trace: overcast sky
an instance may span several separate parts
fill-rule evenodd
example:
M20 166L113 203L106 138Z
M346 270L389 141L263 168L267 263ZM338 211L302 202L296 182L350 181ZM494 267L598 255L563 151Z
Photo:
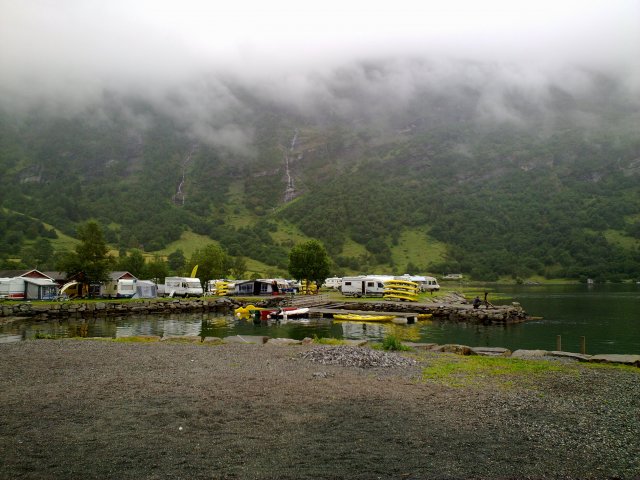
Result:
M478 104L479 116L517 121L518 114L504 100L513 85L535 104L545 105L549 83L560 84L568 91L588 94L591 78L585 71L604 71L616 77L635 105L640 97L640 0L325 0L311 3L300 0L234 0L227 2L203 0L0 0L0 107L22 109L36 105L72 113L102 96L105 89L120 92L135 92L155 101L159 108L183 122L197 136L211 143L233 146L250 144L251 131L232 123L242 104L228 87L230 81L239 81L256 92L308 112L315 106L331 104L333 111L350 112L362 107L337 92L357 91L369 106L401 108L420 87L446 88L453 84L468 85L483 92ZM357 63L385 59L387 67L382 74L372 75Z
M612 69L623 74L637 71L640 55L640 0L466 0L418 1L326 0L320 3L289 0L215 2L202 0L0 0L0 69L2 86L27 87L40 83L72 82L153 81L168 83L182 80L200 72L234 72L255 77L284 75L329 68L351 60L384 55L439 56L509 62L531 62L544 66L570 63Z

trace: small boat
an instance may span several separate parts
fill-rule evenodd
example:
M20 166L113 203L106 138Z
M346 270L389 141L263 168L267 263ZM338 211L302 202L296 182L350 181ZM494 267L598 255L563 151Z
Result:
M267 318L274 319L288 319L295 318L304 317L308 316L309 308L305 308L289 309L281 309L273 312L269 314Z
M297 307L281 307L279 308L273 308L261 309L260 312L260 319L262 320L266 320L274 317L270 315L275 314L279 311L289 312L290 311L297 310Z
M353 314L337 314L333 316L333 320L348 321L367 321L388 322L392 321L395 317L395 315L375 315L357 314Z
M432 318L433 314L429 313L422 313L417 315L417 320L426 320Z

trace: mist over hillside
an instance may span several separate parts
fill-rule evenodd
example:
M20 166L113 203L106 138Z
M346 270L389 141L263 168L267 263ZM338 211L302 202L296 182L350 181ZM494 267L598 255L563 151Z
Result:
M3 4L0 26L0 102L0 188L1 214L0 259L4 264L35 264L34 245L45 246L57 231L74 237L78 224L96 218L114 248L166 254L170 245L180 245L187 233L220 244L231 256L251 258L276 272L284 272L290 247L302 238L319 238L328 247L337 272L394 271L463 271L479 278L539 276L619 280L640 277L640 40L636 22L639 6L634 1L513 4L496 0L482 5L462 0L445 5L402 1L393 6L357 2L349 8L331 1L321 9L279 1L268 7L245 0L221 10L198 0L121 2L70 1L59 7L40 0Z
M279 222L292 222L305 235L323 240L340 270L384 269L461 270L490 279L497 275L595 276L629 277L637 274L640 153L640 104L624 82L601 73L578 68L560 77L536 78L515 67L472 62L442 63L407 58L349 64L284 95L285 88L265 85L258 89L229 78L194 83L159 97L104 90L99 100L72 111L44 105L20 112L4 107L2 117L2 203L6 213L23 213L74 236L76 225L90 218L99 219L114 246L157 252L189 229L217 241L233 255L253 258L283 269L291 242L275 240ZM393 252L406 229L419 229L448 247L446 256L436 263L395 265ZM359 254L345 250L350 241L362 246ZM20 254L5 238L6 256Z

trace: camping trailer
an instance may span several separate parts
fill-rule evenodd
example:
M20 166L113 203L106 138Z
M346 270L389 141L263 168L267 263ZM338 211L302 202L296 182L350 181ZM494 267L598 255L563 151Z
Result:
M414 282L418 284L421 291L426 292L439 291L440 287L435 277L404 274L405 275L393 277L398 280L405 280Z
M364 297L365 296L382 296L384 293L384 282L394 278L391 276L377 275L375 276L361 275L363 276L347 277L343 277L340 289L341 293L346 296Z
M10 278L0 278L0 298L19 300L52 300L56 298L58 294L58 288L56 283L52 280L48 278L16 277Z
M117 280L111 280L100 285L100 290L99 294L101 297L112 298L130 298L134 296L136 292L136 287L137 279L119 279Z
M342 284L342 278L340 277L331 277L326 279L322 286L327 288L331 288L335 290L339 290Z

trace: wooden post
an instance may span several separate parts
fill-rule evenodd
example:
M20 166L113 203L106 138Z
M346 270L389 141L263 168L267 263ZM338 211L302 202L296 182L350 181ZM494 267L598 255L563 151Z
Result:
M556 351L562 351L562 346L561 335L557 335L556 342Z
M586 338L585 336L581 336L580 339L580 353L582 354L586 354Z

